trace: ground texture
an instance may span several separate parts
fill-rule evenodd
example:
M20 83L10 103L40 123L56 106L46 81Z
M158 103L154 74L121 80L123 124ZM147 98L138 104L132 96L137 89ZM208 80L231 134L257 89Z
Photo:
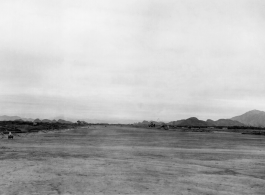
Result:
M265 136L243 135L236 133L203 133L171 131L125 127L115 127L96 126L92 127L46 133L35 133L25 136L17 137L13 140L0 139L0 194L14 195L19 194L71 194L75 195L82 194L155 194L198 195L244 195L265 194Z

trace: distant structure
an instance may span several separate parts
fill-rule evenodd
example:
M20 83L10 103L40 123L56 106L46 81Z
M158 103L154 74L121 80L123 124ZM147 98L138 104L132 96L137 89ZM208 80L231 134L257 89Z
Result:
M151 127L155 127L156 126L154 122L152 122L147 126Z

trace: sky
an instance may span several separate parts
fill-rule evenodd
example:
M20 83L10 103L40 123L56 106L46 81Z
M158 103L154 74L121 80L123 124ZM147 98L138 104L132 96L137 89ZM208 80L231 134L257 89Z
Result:
M108 122L129 122L147 120L170 121L192 117L196 117L203 120L210 119L230 118L254 109L265 111L265 75L265 1L261 0L117 0L11 0L1 0L0 8L0 115L17 115L22 117L45 118L61 117L76 119L96 119Z

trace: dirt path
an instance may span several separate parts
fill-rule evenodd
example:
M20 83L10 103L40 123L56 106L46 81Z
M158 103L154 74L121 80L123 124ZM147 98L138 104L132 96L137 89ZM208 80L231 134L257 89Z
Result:
M0 143L0 194L102 194L148 194L219 195L250 195L258 194L263 195L265 191L265 138L260 136L244 135L233 133L183 133L176 131L169 131L131 128L127 127L111 127L97 126L86 129L78 129L44 134L37 134L27 137L18 137L13 140L2 139Z

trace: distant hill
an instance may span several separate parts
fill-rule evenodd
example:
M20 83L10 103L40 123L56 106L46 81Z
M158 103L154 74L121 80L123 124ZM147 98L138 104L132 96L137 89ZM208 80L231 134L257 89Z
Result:
M25 121L21 119L17 119L13 121L21 122L23 122Z
M207 121L199 120L199 119L195 117L191 117L191 118L179 120L177 121L172 121L166 124L169 124L167 125L182 126L245 126L244 124L237 121L236 121L229 119L220 119L216 121L209 119Z
M151 122L156 125L160 125L164 124L164 122L150 121L148 121L144 120L144 121L136 123L134 124L139 125L148 126Z
M4 116L0 116L0 121L21 121L19 122L27 121L39 123L41 122L50 123L55 123L59 122L60 123L70 124L73 122L66 120L60 119L59 118L57 122L54 118L53 120L47 119L43 119L43 120L38 118L36 119L28 118L24 118L17 116L12 116L2 115Z
M210 119L208 119L207 121L206 119L207 126L216 126L215 121L214 121Z
M35 120L31 118L20 118L24 121L28 121L33 122Z
M43 119L42 122L48 123L52 123L52 121L48 119Z
M28 118L24 118L17 116L12 116L2 115L4 116L0 116L0 121L16 121L14 120L19 121L17 120L22 121L20 120L27 121L32 121L35 119Z
M37 118L37 120L36 118L33 122L37 123L42 122L41 120Z
M145 120L143 122L139 122L144 125L145 124L146 125L150 124L150 122Z
M199 119L195 117L192 117L185 120L181 120L183 121L178 124L180 126L207 126L207 123L205 121L201 120L199 120Z
M56 122L61 123L72 124L72 122L61 119L60 119Z
M265 127L265 112L263 111L255 110L251 110L253 111L250 111L238 116L236 116L232 118L231 119L242 123L249 126L261 127Z
M216 121L214 121L215 126L245 126L244 124L234 120L228 119L220 119Z
M153 121L149 121L156 125L161 125L165 123L163 122Z
M199 119L195 117L191 117L191 118L174 121L167 123L168 125L181 126L244 126L265 127L265 111L253 110L248 112L244 114L237 116L234 117L230 119L220 119L216 121L209 119L207 121L199 120ZM54 123L58 122L59 123L67 123L69 124L76 121L66 119L57 117L53 119L45 119L41 120L41 119L24 118L17 116L11 116L3 115L1 116L0 117L0 121L24 121ZM159 121L145 121L136 123L134 124L138 125L142 125L146 126L150 124L152 122L157 125L161 125L165 123L163 122Z
M10 116L2 115L4 116L0 116L0 121L12 121L21 119L23 119L17 116Z
M168 125L172 125L176 126L180 124L185 121L185 119L181 119L183 120L173 121L169 122Z

